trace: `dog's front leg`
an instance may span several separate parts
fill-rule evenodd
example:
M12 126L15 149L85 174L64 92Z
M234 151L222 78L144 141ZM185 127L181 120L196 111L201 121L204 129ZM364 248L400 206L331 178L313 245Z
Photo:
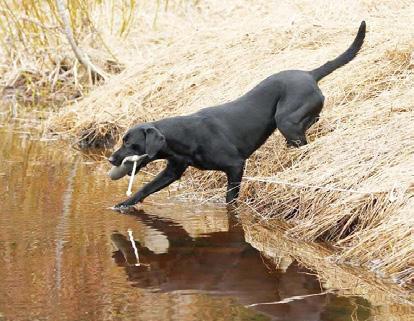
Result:
M134 205L141 201L151 194L156 192L169 185L180 178L186 169L187 165L173 161L168 161L167 167L160 173L150 182L143 186L140 190L127 200L116 205L114 209L119 209L129 207Z

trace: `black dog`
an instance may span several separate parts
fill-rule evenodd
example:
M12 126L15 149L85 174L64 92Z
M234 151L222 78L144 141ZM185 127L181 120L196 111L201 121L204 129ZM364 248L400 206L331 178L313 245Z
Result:
M123 144L108 160L112 164L118 167L126 156L149 154L139 166L140 168L157 159L167 159L168 166L152 180L130 198L116 206L118 208L131 206L141 201L149 195L160 190L180 178L189 165L204 170L218 170L226 173L228 181L226 202L231 202L238 197L245 161L251 154L263 144L276 128L280 130L290 146L301 146L307 144L305 133L308 128L317 121L323 106L324 97L319 88L317 82L338 68L348 63L356 56L362 45L365 37L366 26L364 20L360 26L356 37L351 46L333 61L329 61L320 67L310 71L289 70L272 75L237 100L214 107L205 108L191 115L168 118L135 126L128 131L123 138Z

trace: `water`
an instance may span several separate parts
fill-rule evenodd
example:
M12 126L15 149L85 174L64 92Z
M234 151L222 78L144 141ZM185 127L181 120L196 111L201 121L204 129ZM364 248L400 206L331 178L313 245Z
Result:
M202 321L221 320L265 320L308 321L383 320L378 314L378 308L362 297L336 295L323 288L315 274L288 257L277 265L245 241L245 229L234 213L229 213L221 206L197 206L170 201L165 193L151 197L135 213L120 214L107 209L125 197L127 180L112 182L105 175L108 166L98 157L92 159L74 154L70 148L58 142L41 142L28 132L17 132L7 128L0 129L0 320L153 320ZM408 313L388 313L384 320L409 320ZM278 304L258 304L284 300L299 295L299 300Z

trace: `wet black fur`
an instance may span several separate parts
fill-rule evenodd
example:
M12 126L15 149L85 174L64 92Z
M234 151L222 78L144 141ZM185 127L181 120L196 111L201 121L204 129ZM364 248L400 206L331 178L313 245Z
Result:
M261 146L277 128L286 139L288 145L298 147L307 144L305 133L308 128L317 121L324 102L324 97L316 82L338 68L346 64L356 56L364 41L366 27L364 20L360 26L356 38L348 49L338 57L311 71L290 70L277 73L264 80L251 90L236 100L217 106L202 109L191 115L173 117L139 125L129 129L123 138L123 144L108 160L117 167L126 156L148 154L147 159L142 163L141 167L156 159L164 159L168 161L167 167L152 180L130 198L116 206L119 207L131 206L141 201L149 195L160 190L180 178L189 165L202 170L216 170L225 172L228 179L226 202L231 202L237 198L243 173L245 161L253 152Z

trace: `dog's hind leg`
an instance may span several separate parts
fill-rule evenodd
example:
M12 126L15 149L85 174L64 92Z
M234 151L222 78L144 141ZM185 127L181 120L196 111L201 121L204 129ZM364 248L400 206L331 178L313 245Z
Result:
M307 97L306 102L300 104L294 103L281 105L276 112L275 118L277 127L287 141L288 146L300 147L307 144L306 133L307 129L317 121L323 106L323 95L315 95L312 97Z
M297 124L289 123L291 122L284 121L278 128L279 130L285 138L288 146L298 147L306 145L307 143L305 132L303 128L299 128Z
M226 203L230 203L236 200L239 194L244 168L244 161L238 166L233 166L226 169L226 173L228 181L226 197Z
M160 173L150 182L145 185L136 193L131 197L125 201L116 205L115 208L119 208L132 206L141 201L151 194L156 192L169 185L180 178L186 169L188 165L170 160L169 160L166 168Z

